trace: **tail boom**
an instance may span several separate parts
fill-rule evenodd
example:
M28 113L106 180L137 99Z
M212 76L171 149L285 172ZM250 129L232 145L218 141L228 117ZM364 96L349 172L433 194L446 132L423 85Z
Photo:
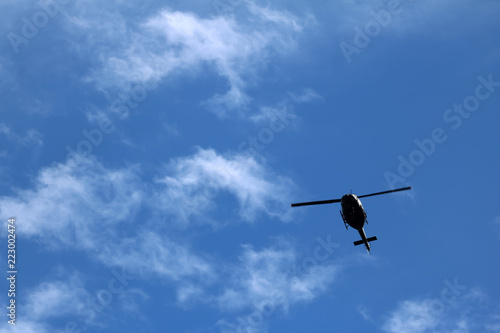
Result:
M365 233L363 229L359 230L358 231L362 239L357 241L353 242L355 246L359 245L364 244L368 252L369 250L370 252L370 247L369 242L377 240L377 237L375 236L368 238L367 238Z

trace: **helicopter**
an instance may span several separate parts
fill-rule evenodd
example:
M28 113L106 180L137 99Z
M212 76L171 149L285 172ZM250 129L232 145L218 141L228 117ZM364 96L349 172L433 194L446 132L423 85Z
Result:
M341 199L337 199L317 201L297 203L291 204L291 207L297 207L310 205L327 204L340 202L342 210L339 212L344 222L346 229L350 226L358 231L362 239L354 242L353 242L355 246L364 244L369 254L370 252L370 246L369 242L377 240L376 236L367 238L363 228L365 221L367 224L367 216L359 199L361 198L407 190L411 190L411 186L397 189L374 193L365 195L357 196L354 194L345 194Z

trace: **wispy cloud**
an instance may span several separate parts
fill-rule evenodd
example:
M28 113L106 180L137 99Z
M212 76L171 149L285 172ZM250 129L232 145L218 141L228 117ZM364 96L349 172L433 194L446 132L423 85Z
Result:
M439 317L437 313L433 308L432 300L427 299L420 301L405 301L401 303L395 311L391 313L390 319L384 324L383 329L388 332L409 333L419 333L426 332L437 327L439 321Z
M90 295L84 286L80 274L65 272L68 276L64 278L54 277L49 280L44 281L20 294L17 298L16 305L21 301L23 305L23 315L16 318L16 325L7 324L6 320L0 324L0 329L4 332L16 332L20 331L28 333L35 332L41 333L50 332L54 332L54 328L48 323L54 319L74 318L85 307Z
M199 149L194 155L175 159L166 166L166 176L158 178L157 182L163 185L156 200L158 211L167 212L181 218L185 223L189 222L190 218L200 216L215 206L217 196L224 191L228 192L237 198L239 205L239 213L241 218L246 221L253 222L260 213L285 221L289 221L291 217L289 207L289 195L293 187L292 181L288 178L273 173L251 156L246 154L219 154L211 149Z
M139 288L125 288L116 277L111 278L108 283L104 285L105 289L94 291L85 284L93 277L77 272L69 272L60 265L55 272L46 277L36 285L29 288L25 287L22 293L17 293L16 302L18 312L15 325L7 324L7 320L0 322L0 331L5 332L31 332L35 333L76 331L81 330L87 326L98 327L103 327L105 321L111 318L111 311L106 311L106 306L120 308L126 313L134 312L135 317L140 317L141 312L138 307L141 302L150 297ZM111 304L114 296L120 300L115 305Z
M298 93L289 93L290 97L293 102L302 103L304 103L316 100L323 100L323 99L317 92L310 88L304 88L302 92Z
M14 215L20 220L25 221L19 225L19 232L31 237L37 237L43 242L47 233L51 235L49 243L56 245L74 245L85 248L93 248L97 240L94 235L101 235L107 230L102 227L124 222L139 208L144 194L138 182L134 167L120 170L111 170L104 167L94 159L73 158L65 163L61 163L42 169L35 181L34 189L15 189L13 195L0 198L0 211L2 216L9 216Z
M322 100L322 98L315 90L308 88L304 88L301 92L297 93L288 92L288 97L275 105L270 106L268 105L260 107L257 112L252 113L248 118L255 123L260 124L267 123L277 119L275 118L286 119L293 119L297 117L292 111L294 104L313 102L317 100ZM286 120L284 126L288 124Z
M385 332L404 333L458 332L494 332L499 326L500 321L496 310L500 305L493 301L483 292L479 289L475 288L462 295L456 297L453 301L445 305L438 299L422 299L406 300L400 303L395 310L391 312L382 327Z
M12 130L12 128L4 123L0 123L0 133L6 136L8 140L15 142L24 146L39 146L43 145L43 135L39 132L37 130L31 129L26 130L26 133L23 135L18 134L17 132Z
M365 321L373 322L373 320L368 309L365 306L361 305L357 307L358 314L359 313Z
M248 2L246 17L238 19L235 15L204 18L194 13L165 9L136 26L126 26L122 18L113 16L101 23L93 21L91 17L84 16L68 18L70 23L101 40L100 66L87 76L88 80L95 83L98 88L104 91L113 88L127 89L131 84L152 80L160 80L170 76L183 74L194 75L207 66L229 82L229 89L224 92L215 92L214 96L202 103L222 118L232 112L239 112L247 106L251 98L246 92L247 88L255 83L259 73L276 53L285 53L294 48L297 36L312 18L299 18L288 12L260 7L253 2ZM116 44L114 40L128 41L119 45L112 51L105 46L108 39L110 43ZM104 30L105 34L99 36L95 31Z
M110 267L122 267L146 276L154 275L175 283L179 286L178 297L182 303L200 294L204 284L217 277L213 260L195 254L188 244L176 241L165 231L165 225L170 229L175 228L175 221L208 214L208 207L214 206L217 199L210 190L225 191L236 198L240 204L239 216L244 220L253 221L260 213L286 221L289 219L286 195L293 186L289 179L275 174L253 158L244 154L232 154L222 155L210 149L199 149L194 155L171 160L163 174L154 184L140 181L140 169L136 166L114 169L104 166L94 158L72 157L65 162L52 165L41 170L35 179L32 189L14 189L12 195L0 197L0 215L5 217L14 216L19 220L18 233L26 238L35 238L47 247L76 248L94 253L95 249L99 248L99 255L93 258ZM153 217L140 223L153 229L149 232L137 234L134 223L140 211ZM193 200L201 198L208 201L205 206L193 204ZM52 292L47 285L43 292Z
M191 277L207 279L216 275L213 268L208 261L192 253L187 246L173 241L166 235L159 235L149 232L133 238L114 239L102 248L99 257L103 262L110 266L116 266L125 268L131 272L136 272L141 275L150 275L152 274L175 281L180 281Z
M500 216L496 216L493 221L494 226L493 226L498 235L499 239L500 237Z
M298 255L293 245L283 239L278 239L275 245L257 251L250 245L243 246L243 252L239 257L239 263L229 266L229 277L224 290L215 300L222 310L230 312L248 312L249 316L237 316L238 325L225 320L220 320L218 324L223 332L237 331L238 327L243 331L260 332L264 331L263 318L268 317L278 310L287 312L290 306L301 303L309 303L326 291L336 277L337 273L341 270L341 265L328 263L311 267L300 274L295 274L293 269L298 263ZM250 318L254 315L262 318L254 323Z
M24 319L17 322L15 326L6 323L6 321L2 322L0 325L2 332L9 333L15 333L21 331L24 333L40 333L53 332L53 329L44 323L40 322L33 321L28 319Z
M340 266L331 265L315 266L300 276L291 273L298 260L297 254L291 244L286 242L280 242L279 246L267 248L258 251L249 245L243 246L243 254L239 256L241 264L231 268L231 276L228 287L218 299L220 307L229 310L236 310L254 305L258 307L274 298L286 310L292 304L299 302L307 302L317 297L320 292L325 290L334 279Z
M450 26L450 21L462 21L464 14L471 17L467 29L475 28L481 20L498 10L499 4L495 2L480 2L469 0L454 1L450 0L436 1L428 0L414 1L410 0L392 1L385 1L345 0L336 3L335 23L339 30L351 32L355 25L365 30L365 25L371 21L384 23L382 27L385 33L400 35L414 33L422 33L440 38L460 33L464 27L454 24Z
M56 317L63 317L69 315L73 315L83 308L86 300L90 295L84 287L82 282L78 275L73 274L66 280L53 280L40 283L36 288L28 293L29 297L25 305L27 314L34 320L41 321Z

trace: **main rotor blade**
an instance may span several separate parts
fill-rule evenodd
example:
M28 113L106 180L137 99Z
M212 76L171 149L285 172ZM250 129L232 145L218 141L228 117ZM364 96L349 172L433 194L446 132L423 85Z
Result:
M329 200L317 201L309 202L295 203L291 204L291 207L296 207L310 205L326 204L335 203L341 202L341 199L331 199L333 200Z
M406 188L401 188L387 191L379 192L365 195L359 196L357 197L360 198L367 197L377 195L390 193L395 192L406 190L410 190L412 188L410 187L404 187Z

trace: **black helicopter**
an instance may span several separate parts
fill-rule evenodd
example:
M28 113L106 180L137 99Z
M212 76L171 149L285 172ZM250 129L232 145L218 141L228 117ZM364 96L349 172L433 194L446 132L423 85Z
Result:
M345 194L341 199L337 199L318 201L297 203L291 204L292 207L296 207L310 205L325 204L336 203L340 202L342 210L340 212L342 218L344 222L346 229L348 229L348 225L357 230L361 236L361 240L353 242L355 246L362 244L364 244L368 252L370 252L370 247L369 242L377 240L377 236L367 238L363 228L365 221L367 224L367 217L359 198L360 198L406 190L411 190L411 187L402 188L359 196L352 194Z

